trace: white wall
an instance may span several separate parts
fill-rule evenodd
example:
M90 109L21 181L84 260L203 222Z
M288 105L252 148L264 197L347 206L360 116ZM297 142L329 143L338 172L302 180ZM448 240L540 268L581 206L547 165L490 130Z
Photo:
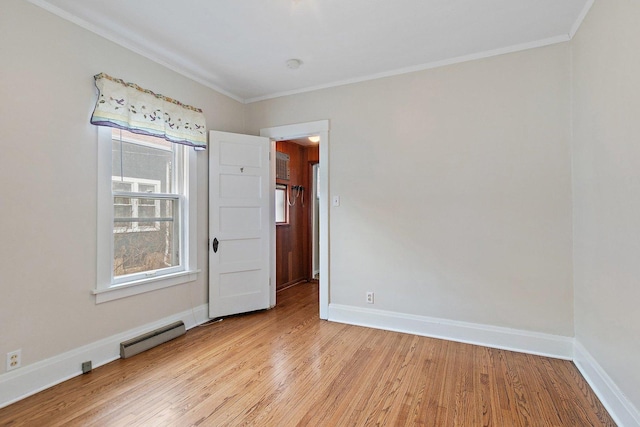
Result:
M568 43L441 68L248 104L246 116L247 133L258 133L260 128L330 118L330 194L341 196L341 206L330 210L330 303L366 308L365 292L372 289L376 296L374 308L393 312L436 317L573 337L573 306L571 252L570 100L570 59Z
M594 358L636 408L640 408L640 282L640 45L640 2L626 0L597 1L572 42L573 64L573 170L574 192L574 249L576 338Z
M102 72L133 82L186 103L203 108L210 128L239 132L243 130L243 105L76 26L22 0L3 0L0 20L0 221L0 374L5 371L4 357L7 352L22 348L22 366L30 364L206 303L207 153L199 155L198 174L201 184L198 195L199 265L204 271L194 283L97 305L91 291L96 287L96 128L88 123L96 96L92 75Z

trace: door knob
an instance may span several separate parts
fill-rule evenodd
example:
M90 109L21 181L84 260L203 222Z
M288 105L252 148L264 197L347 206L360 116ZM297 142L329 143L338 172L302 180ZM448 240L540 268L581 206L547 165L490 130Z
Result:
M214 238L212 245L212 246L214 253L217 253L218 248L219 244L219 242L217 238Z

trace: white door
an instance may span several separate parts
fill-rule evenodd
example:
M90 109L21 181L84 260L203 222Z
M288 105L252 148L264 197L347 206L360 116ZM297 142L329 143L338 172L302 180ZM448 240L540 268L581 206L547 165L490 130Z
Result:
M270 195L269 153L271 144L269 138L221 132L211 130L209 141L209 317L214 318L234 314L269 308L270 304Z

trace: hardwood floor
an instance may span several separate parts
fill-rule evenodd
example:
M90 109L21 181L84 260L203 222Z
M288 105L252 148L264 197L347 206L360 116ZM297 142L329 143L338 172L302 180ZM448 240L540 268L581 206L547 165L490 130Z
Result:
M571 362L404 334L346 325L318 320L317 284L310 282L279 292L277 307L270 311L235 317L191 330L184 336L129 359L116 361L0 410L0 426L190 426L229 426L248 425L271 426L366 426L611 426L615 425L599 401Z

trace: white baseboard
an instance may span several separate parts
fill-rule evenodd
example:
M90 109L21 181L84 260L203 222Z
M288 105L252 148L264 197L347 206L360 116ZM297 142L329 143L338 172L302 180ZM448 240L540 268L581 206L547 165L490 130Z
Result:
M328 320L338 322L430 337L507 350L545 356L567 360L573 360L573 338L494 326L421 316L335 304L330 304Z
M578 340L574 344L574 363L619 427L640 427L640 411L630 402L604 370Z
M183 321L187 330L208 320L208 305L204 304L191 310L185 311L145 325L98 341L15 370L0 375L0 409L10 404L76 376L82 374L81 363L91 360L94 368L101 366L119 358L120 343L139 335L177 321Z

